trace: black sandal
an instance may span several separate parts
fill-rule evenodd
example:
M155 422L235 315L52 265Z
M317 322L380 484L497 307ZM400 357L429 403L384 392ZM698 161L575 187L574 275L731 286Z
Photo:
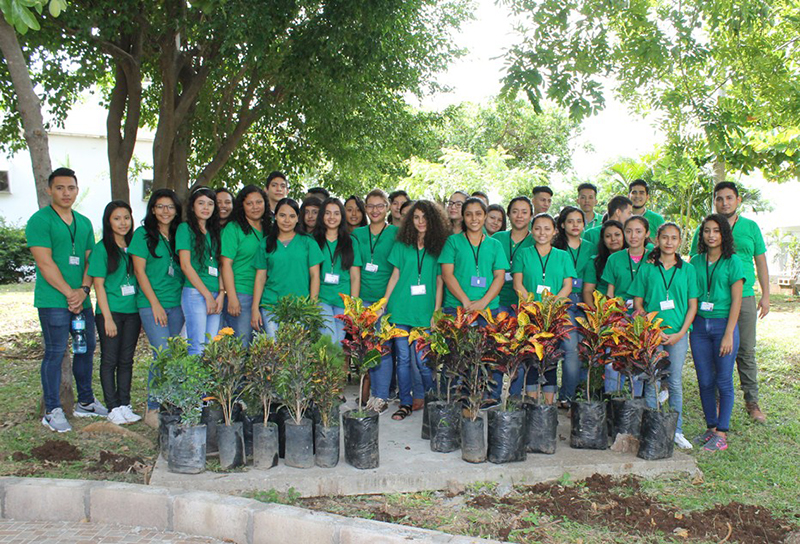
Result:
M393 420L400 421L404 420L407 417L412 414L412 407L407 405L401 405L397 411L391 416Z

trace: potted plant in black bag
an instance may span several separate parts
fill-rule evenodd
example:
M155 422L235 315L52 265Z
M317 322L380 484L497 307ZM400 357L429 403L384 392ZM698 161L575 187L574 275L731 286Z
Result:
M319 419L315 427L315 464L320 467L327 468L335 467L338 463L340 455L340 425L339 408L346 379L343 351L339 345L335 345L327 335L322 335L318 341L313 347L313 355L312 396Z
M261 405L263 420L254 424L253 429L253 464L256 468L267 469L277 466L279 457L279 442L278 427L276 423L269 421L271 407L276 397L274 382L280 355L279 349L274 339L270 338L265 331L257 333L253 338L248 349L249 354L246 368L247 382L247 388L252 395L256 397Z

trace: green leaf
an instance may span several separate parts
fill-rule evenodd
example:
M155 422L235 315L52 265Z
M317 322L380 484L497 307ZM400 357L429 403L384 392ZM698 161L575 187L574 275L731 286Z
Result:
M50 15L54 17L58 17L65 8L66 10L66 0L51 0L49 4L49 11Z

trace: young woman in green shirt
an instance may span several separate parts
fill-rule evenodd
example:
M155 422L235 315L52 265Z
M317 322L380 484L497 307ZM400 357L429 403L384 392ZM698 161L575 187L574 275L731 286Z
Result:
M696 314L699 289L694 267L682 260L678 252L681 242L681 230L675 223L667 222L658 228L656 246L647 257L630 289L630 294L634 299L635 311L657 312L659 318L663 319L662 326L668 327L662 334L662 345L668 356L670 363L667 381L670 407L679 414L674 440L677 446L684 449L692 449L691 443L684 437L682 427L682 370L688 348L688 332ZM656 391L651 385L645 385L645 401L651 409L656 407Z
M594 309L594 301L593 294L595 290L599 290L602 294L607 295L608 291L608 283L601 279L611 257L621 250L628 247L623 232L623 225L617 220L608 220L602 225L600 240L591 259L586 263L582 272L583 280L582 299L590 308Z
M328 335L336 342L340 343L345 339L344 323L334 316L344 313L342 294L359 298L362 261L358 243L351 235L346 223L344 206L338 198L327 198L322 202L313 235L322 253L323 259L320 272L321 280L319 296L322 313L325 320L320 332Z
M525 196L517 196L511 200L507 208L507 213L511 226L511 231L499 231L492 237L500 242L511 267L514 259L522 249L533 245L533 238L529 236L531 220L533 215L533 206L529 198ZM499 311L511 314L515 313L513 306L518 305L519 297L514 289L512 275L509 269L504 275L504 282L499 295Z
M516 290L521 298L527 298L529 292L535 294L535 300L541 300L542 294L546 291L567 299L572 292L573 280L576 276L574 264L569 254L565 251L552 247L552 243L556 230L556 220L546 212L535 215L532 226L532 236L535 242L534 246L522 250L512 266L513 282ZM546 402L552 405L557 388L557 370L553 369L544 374L547 384L543 388ZM533 370L528 373L526 386L530 395L534 395L539 374Z
M187 221L179 226L176 236L176 244L183 273L188 281L188 285L184 285L181 298L181 304L186 320L186 332L189 343L189 355L200 355L208 337L213 337L219 332L221 315L225 297L225 291L219 271L219 261L221 244L219 224L219 214L216 204L216 195L210 188L200 186L192 191L187 204Z
M414 327L429 327L432 323L433 313L441 307L443 295L443 286L438 259L449 235L448 221L442 209L430 200L420 200L411 205L408 216L403 222L388 261L393 267L384 297L387 301L391 322L401 329L409 331ZM392 340L397 357L397 380L401 407L391 416L396 420L405 419L416 408L422 407L425 392L433 388L431 372L416 349L416 342L410 345L405 337ZM372 371L372 381L378 394L388 394L391 377L392 364L390 357L384 357L379 366Z
M708 430L697 440L706 451L722 451L728 448L727 437L734 400L733 370L739 346L738 316L741 308L745 275L741 260L735 252L733 233L728 221L723 215L711 214L700 225L700 236L698 242L698 254L693 257L691 263L695 269L700 287L700 306L690 334L692 355L697 376L701 402Z
M398 227L387 223L387 215L389 211L389 202L386 193L378 188L367 193L365 208L369 221L369 225L355 229L353 236L357 241L362 264L360 294L365 304L371 304L378 301L385 292L392 269L388 262L388 257L395 243Z
M262 189L254 185L248 185L239 192L234 202L230 221L222 231L221 242L222 246L220 256L221 272L226 294L226 306L224 312L224 324L233 328L237 336L242 339L245 345L249 345L252 333L251 318L256 271L253 265L253 258L261 246L262 241L270 226L270 217L266 210L267 197Z
M177 256L175 245L176 232L181 221L182 207L174 191L167 189L154 190L149 200L143 226L135 230L128 252L132 257L134 270L138 284L137 303L143 327L153 351L153 358L157 357L157 351L166 347L168 338L180 335L185 322L181 304L181 295L184 279ZM157 411L160 405L148 396L148 410L145 416L145 423L152 427L158 427ZM152 365L147 382L152 382Z
M279 324L272 315L271 307L278 302L278 298L288 295L304 297L318 298L320 289L320 264L323 260L322 254L315 240L304 232L300 223L300 208L296 201L290 198L282 198L276 205L275 216L269 233L254 257L253 263L256 270L251 317L251 324L255 330L264 329L270 337L275 337Z
M132 411L130 394L134 354L141 327L141 321L138 311L135 297L137 282L127 250L132 237L132 210L126 202L117 200L107 204L103 216L103 239L97 243L90 257L88 273L92 278L97 300L97 308L95 317L101 349L100 376L109 421L120 425L138 421L142 418Z
M633 298L630 294L629 290L646 259L647 254L651 248L649 222L642 216L632 216L625 221L624 228L625 243L628 245L626 250L610 256L605 268L600 276L607 284L607 296L611 298L621 298L628 310L633 311Z

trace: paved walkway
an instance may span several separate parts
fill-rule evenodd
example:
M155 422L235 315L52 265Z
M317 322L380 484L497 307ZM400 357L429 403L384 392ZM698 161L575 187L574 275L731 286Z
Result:
M148 544L152 543L171 544L216 544L222 541L209 538L195 537L173 532L160 532L155 530L137 527L129 527L101 524L57 521L53 522L19 521L0 519L0 543L63 544Z

